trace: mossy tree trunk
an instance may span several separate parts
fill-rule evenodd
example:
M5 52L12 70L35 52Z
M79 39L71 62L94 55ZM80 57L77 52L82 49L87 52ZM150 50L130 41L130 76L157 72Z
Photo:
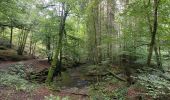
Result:
M159 0L154 0L154 21L152 26L150 23L150 19L148 14L148 21L150 25L149 24L150 28L151 36L151 40L150 44L148 57L147 61L147 65L150 66L151 64L151 60L153 53L154 50L155 52L156 58L158 67L159 67L162 72L163 70L162 65L159 53L158 52L157 46L156 43L156 38L158 26L158 12Z
M155 42L157 31L158 21L157 23L158 13L158 0L154 0L154 20L153 27L151 33L151 40L150 44L148 57L147 61L147 65L150 66L151 62L151 60L152 56L155 43Z
M58 64L61 63L61 59L60 60L59 57L61 58L62 55L61 51L62 53L62 46L63 48L62 43L63 38L65 27L65 23L68 13L68 12L67 8L66 8L64 3L62 5L62 11L60 24L59 28L60 26L59 31L59 39L57 44L58 44L56 48L52 63L49 69L48 75L46 80L46 84L50 85L50 84L53 80L54 75L57 68L58 67L62 64ZM66 9L65 11L65 7Z

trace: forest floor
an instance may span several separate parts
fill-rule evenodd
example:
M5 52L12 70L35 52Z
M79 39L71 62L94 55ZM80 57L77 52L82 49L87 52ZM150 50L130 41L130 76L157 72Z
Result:
M15 87L11 87L2 85L0 85L0 100L43 100L45 96L56 95L61 96L59 97L64 97L68 96L71 97L72 100L86 100L88 90L86 86L84 86L88 84L87 83L79 78L80 73L79 72L80 69L78 69L74 71L73 70L69 71L72 72L71 76L72 80L66 80L68 81L63 83L65 83L60 90L59 92L57 89L57 92L50 89L43 84L42 84L37 88L30 92L25 91L21 90L18 91ZM42 60L32 59L33 60L21 61L16 61L18 62L10 61L1 61L0 64L0 70L7 71L9 68L9 66L17 64L31 65L34 66L34 70L39 71L43 70L44 68L48 68L50 66L47 62L46 60ZM69 83L73 82L72 83L72 84ZM65 74L64 72L63 74Z
M53 87L47 87L46 85L42 84L38 84L38 87L34 88L32 91L28 91L20 89L18 89L14 86L6 86L2 84L0 84L0 100L44 100L46 95L48 97L58 96L62 98L63 97L69 97L69 100L89 100L90 98L89 89L91 84L93 84L97 83L97 81L96 77L92 77L90 78L85 77L86 71L85 73L87 65L82 65L80 66L75 68L71 68L66 71L67 72L62 72L62 77L61 79L57 79L54 83ZM26 66L33 66L35 71L40 71L51 66L46 62L48 61L44 60L30 59L32 60L20 61L15 62L13 61L1 61L0 64L0 71L8 71L10 66L17 64L23 64ZM138 89L129 88L127 96L129 96L131 99L128 100L137 100L136 98L138 93L142 91ZM114 84L110 84L110 83L104 86L105 88L106 89L111 90L115 90L119 88L124 87L125 84L123 84L119 82L118 82ZM58 82L56 81L61 80ZM33 84L35 83L30 83Z

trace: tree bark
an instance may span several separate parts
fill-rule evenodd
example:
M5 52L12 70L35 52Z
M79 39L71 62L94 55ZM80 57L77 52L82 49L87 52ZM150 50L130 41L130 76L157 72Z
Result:
M164 72L164 69L162 67L161 56L158 52L158 49L156 45L155 44L154 48L156 59L158 68L163 72Z
M152 27L153 30L151 34L151 40L150 44L148 57L147 60L147 65L150 66L151 64L151 60L152 56L155 43L157 31L158 23L158 8L159 0L154 0L154 18L153 29Z
M12 21L11 23L11 27L10 40L10 46L8 47L12 48L12 44L13 36L13 30Z

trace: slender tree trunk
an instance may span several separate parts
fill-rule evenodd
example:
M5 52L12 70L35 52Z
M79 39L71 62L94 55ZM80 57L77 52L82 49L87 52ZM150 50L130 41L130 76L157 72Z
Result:
M151 64L151 60L152 56L155 43L157 31L158 23L158 8L159 0L154 0L154 17L153 30L151 34L151 40L150 44L148 57L147 61L147 65L150 66Z
M30 39L30 40L29 52L30 56L32 54L33 46L33 39L32 41L33 34L31 34Z
M94 64L98 64L98 54L97 41L97 20L96 22L97 15L94 15L93 18L94 24L93 22L94 28L94 34L95 32L94 37L94 50L93 48L94 54ZM95 12L99 9L95 10L97 9L93 9L94 11L92 12Z
M99 48L98 54L99 56L99 60L101 63L102 59L102 47L101 46L102 42L101 44L102 36L102 8L100 4L99 7L99 19L98 17L99 23L99 44L98 42Z
M164 72L163 68L162 67L161 56L159 55L157 46L154 46L154 49L156 57L157 65L159 69L163 72Z
M24 29L23 27L20 37L19 35L19 41L17 42L19 42L18 46L18 50L17 51L18 55L23 55L23 54L25 47L27 39L29 32L25 30Z
M10 40L10 46L8 47L12 48L12 44L13 36L13 30L12 21L11 23L11 27Z
M47 54L48 58L48 63L51 63L52 59L51 48L51 38L49 34L48 34L47 38L47 42L46 46L47 52L48 56Z

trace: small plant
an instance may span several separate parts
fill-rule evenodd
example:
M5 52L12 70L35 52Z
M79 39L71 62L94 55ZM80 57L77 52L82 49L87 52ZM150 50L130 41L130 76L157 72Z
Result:
M45 96L45 100L69 100L69 97L65 97L55 96L51 94L50 96Z
M126 99L127 89L128 88L123 87L115 90L114 89L114 94L117 99L120 100L125 100Z
M25 78L26 76L25 69L25 65L23 64L14 64L16 65L11 65L9 68L9 72L8 73L12 75L17 75L21 77L21 78Z

